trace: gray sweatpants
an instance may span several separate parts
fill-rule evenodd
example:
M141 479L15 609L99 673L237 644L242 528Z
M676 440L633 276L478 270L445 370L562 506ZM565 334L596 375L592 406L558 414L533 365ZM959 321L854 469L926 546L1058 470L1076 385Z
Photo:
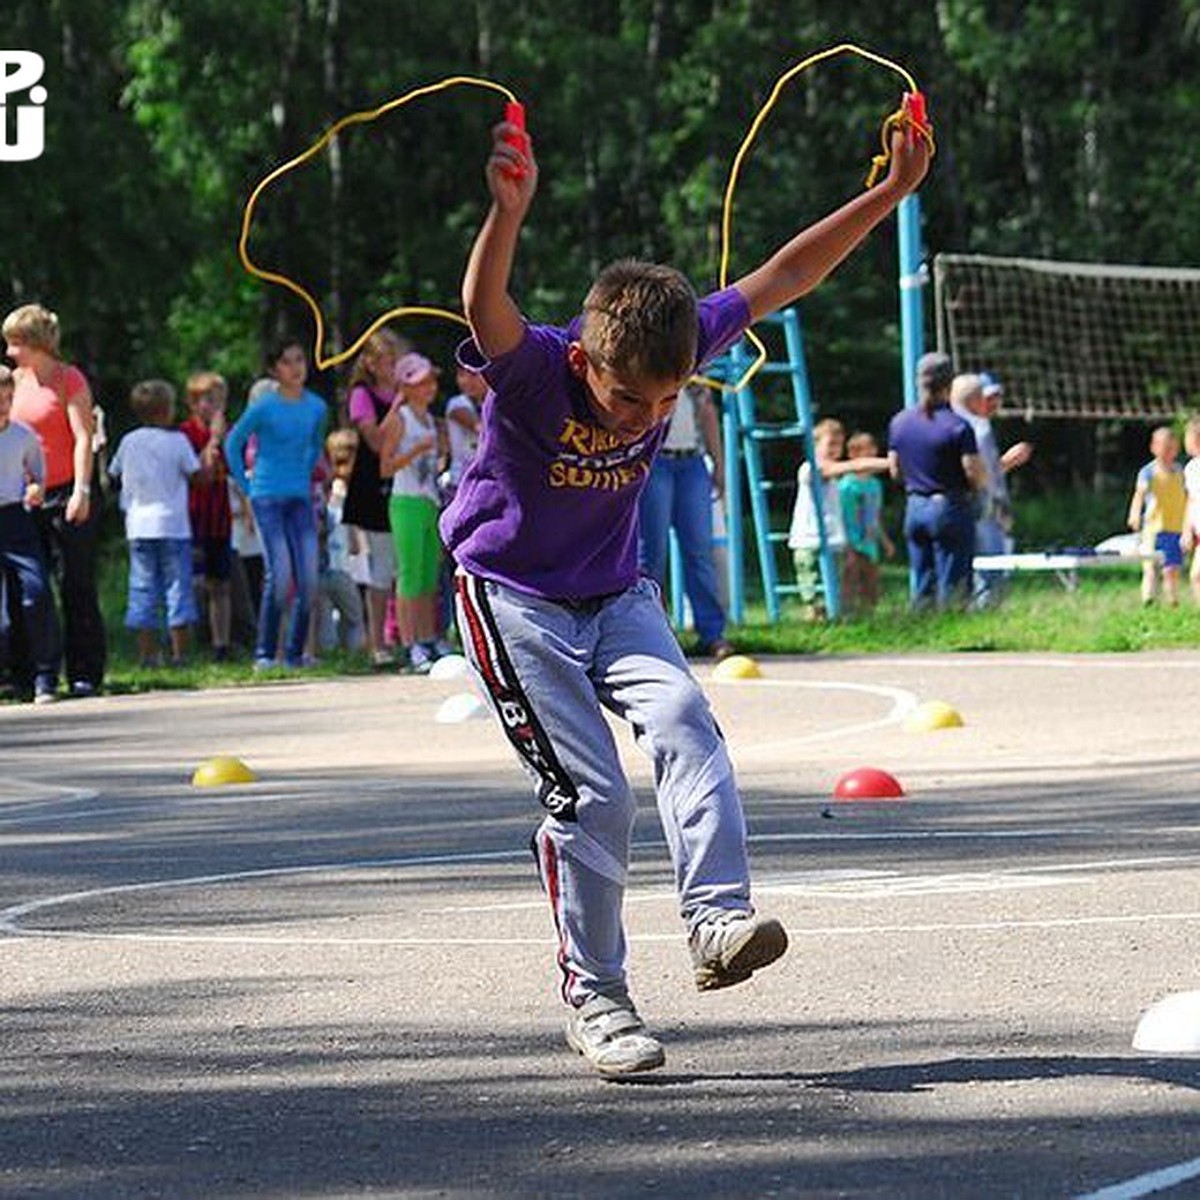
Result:
M509 739L534 781L536 795L548 813L534 838L542 879L554 909L565 1000L577 1006L593 995L625 993L626 945L621 916L636 804L603 709L630 722L638 746L653 760L658 811L671 855L682 916L689 930L718 910L750 910L749 879L744 818L729 756L704 694L690 672L667 621L656 586L647 579L612 597L572 604L543 600L460 571L457 577L458 620L465 651Z

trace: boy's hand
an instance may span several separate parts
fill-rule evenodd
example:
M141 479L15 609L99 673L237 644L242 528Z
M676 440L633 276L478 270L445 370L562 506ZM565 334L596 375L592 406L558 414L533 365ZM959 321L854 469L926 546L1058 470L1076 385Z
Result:
M498 209L521 216L528 210L536 191L538 170L529 134L516 125L503 120L492 129L492 150L485 170L489 189Z
M930 160L930 147L925 138L918 135L910 138L908 129L901 127L893 130L890 141L891 155L888 173L884 186L906 196L918 187L928 171Z
M31 509L41 507L44 500L44 492L42 486L36 482L29 482L26 487L24 495L24 502L27 508Z

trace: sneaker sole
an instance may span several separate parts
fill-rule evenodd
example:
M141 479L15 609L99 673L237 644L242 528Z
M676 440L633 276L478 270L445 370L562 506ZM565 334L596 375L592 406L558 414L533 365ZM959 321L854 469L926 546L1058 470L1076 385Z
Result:
M744 982L756 971L771 964L784 954L788 946L787 934L781 923L773 919L768 919L756 925L741 942L733 947L724 963L698 967L695 974L696 986L699 991L717 990Z
M654 1051L647 1048L640 1058L624 1062L604 1062L598 1060L589 1052L591 1048L575 1035L574 1031L569 1024L566 1029L566 1039L568 1046L578 1053L600 1074L606 1076L621 1076L656 1069L665 1065L665 1053L661 1047L649 1037L642 1039L654 1047ZM611 1047L617 1043L609 1043Z

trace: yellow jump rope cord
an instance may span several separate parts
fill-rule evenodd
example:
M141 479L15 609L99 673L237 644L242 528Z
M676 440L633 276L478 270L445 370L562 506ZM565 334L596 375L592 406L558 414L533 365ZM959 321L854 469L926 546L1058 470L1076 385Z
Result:
M373 333L393 319L408 316L426 316L469 325L462 315L447 309L425 306L400 306L381 314L351 345L333 356L324 356L324 318L319 303L302 285L285 275L259 267L249 256L248 243L253 214L260 196L273 182L318 155L345 127L369 123L415 99L457 86L472 86L494 91L515 102L517 96L509 89L491 80L469 76L454 76L412 90L372 110L361 110L340 119L305 151L273 170L253 189L244 210L238 248L240 261L250 275L286 288L306 303L315 321L313 362L319 371L334 367L354 356ZM911 93L919 91L914 78L903 67L879 55L847 42L808 56L781 74L750 126L733 161L723 197L719 275L720 287L727 287L734 198L744 160L785 87L804 70L837 55L852 54L892 70L904 79ZM912 124L903 106L887 117L881 129L882 154L875 156L865 186L871 187L889 162L891 131ZM757 356L740 379L733 384L697 375L697 381L725 392L744 388L767 360L767 349L751 328L745 334L756 348ZM935 150L931 129L917 126L917 131Z
M339 365L355 355L374 332L392 320L407 316L422 316L448 320L464 326L468 324L462 315L447 309L425 306L400 306L381 314L349 347L327 358L323 351L325 330L323 313L316 299L299 283L287 276L260 267L249 258L248 243L253 215L260 196L273 182L316 156L344 129L352 125L370 123L418 98L457 86L473 86L497 92L510 101L516 101L516 95L509 89L491 80L466 76L454 76L412 90L374 109L355 112L339 120L305 151L270 172L252 191L244 210L238 247L239 258L246 271L259 279L282 286L305 302L313 316L315 326L313 362L319 371Z
M920 91L913 76L900 65L882 56L850 43L842 43L811 55L790 67L778 77L768 97L752 121L734 158L724 192L722 215L719 273L719 287L727 287L732 241L732 227L734 200L742 166L762 127L787 85L807 69L835 56L849 54L887 68L902 77L911 93ZM911 124L903 106L887 117L881 129L882 153L874 158L865 186L871 188L891 160L890 136L893 129ZM756 350L756 357L739 380L732 384L703 376L697 377L697 381L722 391L736 391L746 386L765 364L768 354L766 346L751 328L745 334ZM918 127L919 134L928 142L932 153L935 149L931 129Z

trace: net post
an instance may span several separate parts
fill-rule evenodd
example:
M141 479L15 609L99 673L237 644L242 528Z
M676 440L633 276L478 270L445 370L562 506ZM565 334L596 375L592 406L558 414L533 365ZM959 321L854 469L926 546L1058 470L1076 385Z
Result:
M923 289L926 283L926 273L923 268L920 224L920 198L915 193L904 197L898 208L898 275L903 368L903 391L906 408L917 405L916 369L917 363L924 351Z

